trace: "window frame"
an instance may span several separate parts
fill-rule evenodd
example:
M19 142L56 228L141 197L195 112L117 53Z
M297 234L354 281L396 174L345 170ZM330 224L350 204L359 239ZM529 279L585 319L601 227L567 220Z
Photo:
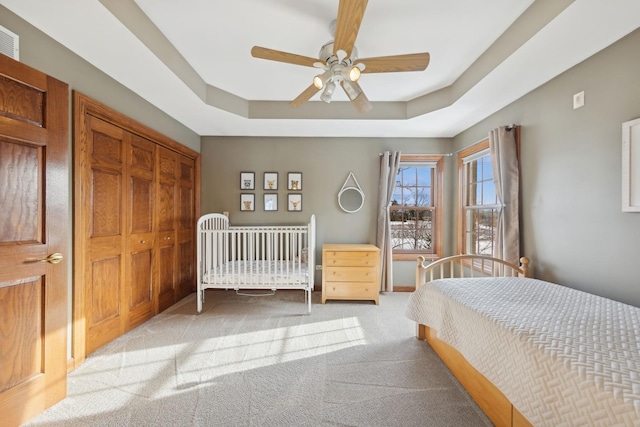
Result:
M416 261L418 256L422 256L427 260L436 260L442 258L442 247L444 228L443 221L444 217L443 210L444 190L444 155L429 155L407 154L401 154L400 159L400 166L415 163L435 163L432 179L432 221L435 222L435 227L432 226L432 252L428 253L418 250L396 250L392 249L392 259L403 261Z
M480 205L480 208L475 205L467 205L469 187L466 173L468 161L465 161L471 157L476 157L475 161L487 154L480 154L486 151L489 155L489 140L488 138L462 150L458 154L458 197L457 230L457 252L460 254L468 254L467 249L468 245L467 238L469 234L467 228L467 211L471 209L475 210L486 209L500 209L499 204L491 205ZM495 233L492 238L492 252L489 256L495 257Z

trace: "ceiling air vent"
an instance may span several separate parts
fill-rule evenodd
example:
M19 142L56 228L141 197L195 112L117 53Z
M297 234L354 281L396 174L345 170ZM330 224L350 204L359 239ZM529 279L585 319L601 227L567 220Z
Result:
M1 26L0 27L0 53L8 56L16 60L19 60L19 36Z

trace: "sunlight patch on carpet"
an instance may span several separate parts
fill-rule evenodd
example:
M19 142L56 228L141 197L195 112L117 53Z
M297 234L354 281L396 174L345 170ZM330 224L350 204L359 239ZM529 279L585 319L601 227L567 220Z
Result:
M182 374L187 376L198 374L201 381L209 381L221 376L317 356L357 346L366 345L365 333L357 317L345 318L292 326L275 328L208 339L200 343L196 351L191 351L180 364Z

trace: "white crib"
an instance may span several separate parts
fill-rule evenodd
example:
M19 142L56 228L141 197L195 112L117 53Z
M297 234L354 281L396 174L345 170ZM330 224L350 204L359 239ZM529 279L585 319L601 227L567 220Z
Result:
M273 292L279 289L300 289L304 291L309 314L311 310L311 298L314 285L315 259L315 216L312 215L309 223L304 225L256 226L230 226L228 219L225 215L214 213L204 215L198 220L197 263L197 312L201 313L206 289L232 289L238 292L242 290L269 290Z

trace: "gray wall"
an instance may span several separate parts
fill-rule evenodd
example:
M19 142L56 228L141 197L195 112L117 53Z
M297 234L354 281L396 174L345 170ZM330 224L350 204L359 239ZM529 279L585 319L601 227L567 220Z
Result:
M639 306L640 302L640 213L621 213L621 123L640 117L640 29L628 36L454 138L456 149L463 148L484 137L489 129L508 123L516 123L522 125L522 206L523 254L532 259L536 277ZM585 106L575 110L571 107L573 94L585 90Z
M379 154L387 150L397 150L409 154L439 154L450 152L451 139L317 138L203 137L201 146L202 172L202 213L229 211L230 222L235 225L264 224L291 224L308 222L311 215L315 213L317 224L317 260L321 259L321 246L325 243L375 243L379 168ZM353 172L365 195L365 205L359 212L350 214L341 211L337 201L337 195L349 173ZM256 212L240 212L240 175L242 171L256 172ZM302 212L287 212L286 207L286 172L302 172ZM279 172L279 210L275 212L263 212L263 205L263 176L263 172ZM396 285L414 285L415 262L395 262L394 267L394 281ZM448 231L452 225L448 220L445 226ZM317 275L316 281L321 281L321 276ZM453 161L448 156L446 162ZM451 240L446 233L446 241Z

